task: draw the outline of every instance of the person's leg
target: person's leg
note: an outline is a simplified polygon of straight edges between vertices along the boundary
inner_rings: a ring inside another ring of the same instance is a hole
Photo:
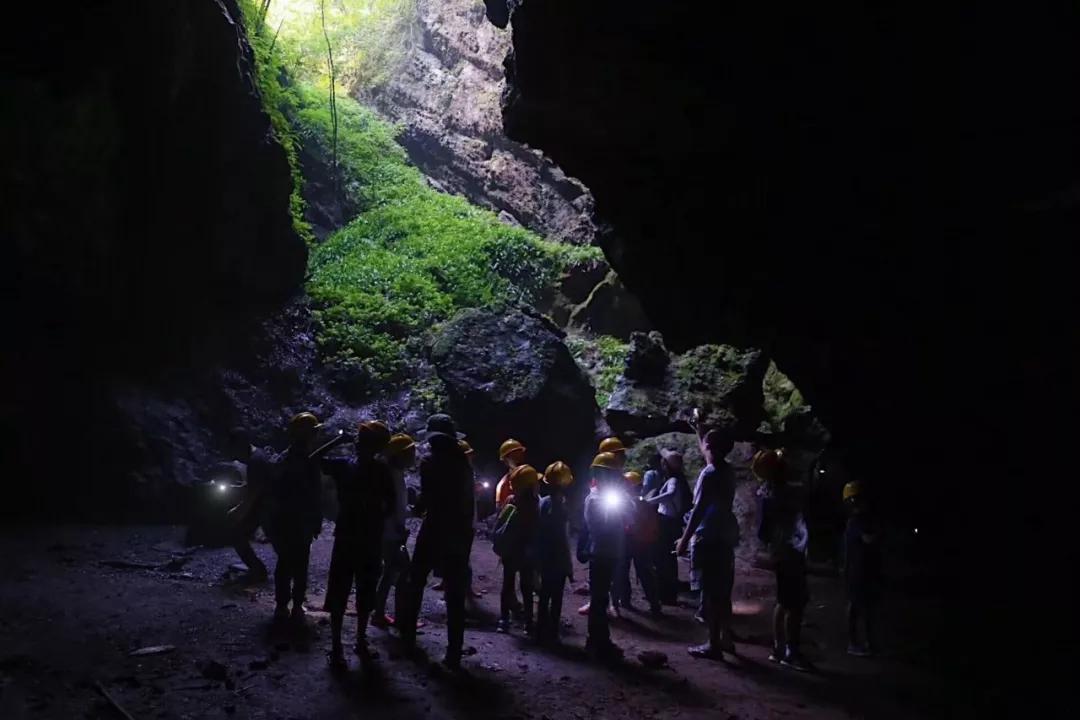
[[[542,573],[538,595],[537,609],[536,630],[537,638],[543,641],[547,640],[550,632],[551,583],[551,579],[546,573]]]
[[[394,609],[395,617],[399,615],[407,604],[408,579],[411,566],[411,561],[406,549],[402,547],[398,549],[398,553],[395,562],[398,567],[395,583],[395,600]]]
[[[849,601],[847,607],[847,623],[849,643],[849,650],[857,649],[859,645],[858,638],[858,612],[855,601]]]
[[[611,602],[616,609],[629,604],[631,590],[629,576],[631,559],[628,554],[616,561],[612,585]]]
[[[522,564],[519,569],[519,580],[523,603],[523,620],[525,632],[531,635],[534,629],[533,624],[533,611],[535,572],[531,561]]]
[[[634,567],[650,609],[656,612],[660,610],[660,596],[654,569],[650,561],[650,557],[646,549],[642,549],[635,553],[633,560]]]
[[[465,614],[465,597],[467,590],[467,572],[468,556],[449,560],[444,563],[444,581],[446,588],[445,598],[447,610],[447,650],[445,662],[449,667],[455,668],[459,666],[463,649]]]
[[[588,633],[587,646],[595,652],[604,652],[611,643],[607,612],[615,563],[614,559],[594,558],[590,562],[590,606],[588,620]]]
[[[500,599],[500,618],[498,628],[500,632],[505,632],[509,630],[512,606],[514,599],[514,586],[515,568],[513,563],[507,560],[503,560],[503,576]]]
[[[311,541],[310,536],[304,536],[297,541],[292,596],[293,603],[292,614],[294,618],[302,618],[304,614],[303,604],[306,598],[307,589]]]
[[[287,615],[291,584],[289,568],[290,564],[289,549],[288,543],[279,538],[275,538],[272,542],[276,557],[274,575],[276,611],[275,615],[279,618],[283,615]]]
[[[563,598],[567,579],[565,575],[560,574],[553,584],[550,592],[549,627],[550,627],[549,634],[552,639],[557,641],[559,636]]]
[[[664,549],[662,556],[662,569],[664,578],[661,590],[661,599],[666,604],[673,605],[677,604],[678,594],[678,559],[673,553],[674,545],[681,533],[680,523],[677,519],[665,518],[664,523],[665,532]]]
[[[734,549],[730,547],[724,547],[719,550],[717,563],[718,581],[715,594],[708,598],[706,606],[707,620],[710,624],[715,622],[720,634],[721,643],[720,647],[725,651],[734,653],[735,649],[731,633],[732,605],[731,599],[734,582]]]
[[[381,561],[378,555],[369,555],[360,560],[356,581],[356,606],[357,612],[356,651],[362,661],[369,661],[375,659],[376,655],[367,647],[367,629],[376,601],[376,592],[381,570]]]
[[[399,547],[397,543],[385,543],[383,549],[381,571],[376,588],[373,606],[373,623],[378,625],[385,624],[383,618],[386,614],[386,605],[391,587],[398,583],[398,579],[400,575],[400,565],[398,561]]]
[[[772,625],[773,627],[773,653],[769,658],[778,661],[784,657],[786,646],[785,626],[786,612],[782,606],[778,602],[774,608]]]
[[[396,625],[402,638],[408,646],[415,644],[416,627],[422,603],[424,590],[432,567],[430,555],[426,548],[418,543],[405,580],[406,590],[403,594],[404,603],[400,608],[396,608]]]
[[[345,668],[345,660],[342,643],[343,620],[352,583],[353,573],[348,551],[344,544],[335,540],[332,552],[327,584],[327,591],[324,605],[330,616],[331,640],[332,644],[330,658],[331,665],[336,668]]]
[[[255,552],[250,542],[251,538],[258,526],[257,516],[238,524],[234,532],[234,548],[241,560],[247,566],[249,575],[253,578],[264,578],[268,575],[266,566]]]
[[[785,633],[787,645],[790,652],[797,654],[799,651],[801,636],[801,628],[803,613],[803,607],[790,608],[786,613],[785,622]]]

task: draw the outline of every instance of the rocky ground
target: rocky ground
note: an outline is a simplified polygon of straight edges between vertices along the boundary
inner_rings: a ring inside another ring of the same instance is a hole
[[[892,619],[883,643],[890,651],[880,660],[857,660],[844,655],[843,610],[837,579],[812,577],[806,636],[807,652],[820,668],[816,675],[796,674],[767,663],[771,574],[740,563],[735,604],[740,659],[730,663],[699,661],[686,655],[686,644],[700,641],[704,630],[693,622],[691,597],[657,621],[637,612],[614,622],[613,637],[626,651],[626,662],[616,667],[594,666],[583,655],[585,619],[577,614],[588,569],[579,566],[565,602],[564,650],[550,653],[531,646],[520,634],[500,635],[493,632],[501,571],[487,541],[477,540],[472,561],[480,598],[466,634],[465,674],[449,676],[437,664],[404,659],[393,633],[371,630],[380,658],[378,676],[363,677],[355,666],[342,678],[329,673],[325,655],[329,640],[326,615],[313,610],[303,631],[283,632],[271,626],[272,590],[269,584],[248,587],[237,581],[231,549],[184,548],[182,527],[69,527],[7,528],[0,538],[0,717],[8,718],[156,718],[431,718],[476,717],[545,719],[574,718],[771,718],[912,717],[932,714],[938,695],[927,668],[921,666],[919,598],[894,595],[884,610]],[[445,611],[437,592],[426,593],[421,647],[440,659],[445,640]],[[313,547],[309,606],[321,607],[331,543],[329,525]],[[647,649],[667,654],[668,666],[649,670],[638,658]],[[271,562],[269,545],[258,545],[258,553]]]

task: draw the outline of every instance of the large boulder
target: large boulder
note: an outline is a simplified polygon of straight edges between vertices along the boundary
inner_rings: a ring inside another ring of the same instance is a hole
[[[764,416],[762,385],[768,362],[761,350],[740,349],[725,345],[703,345],[663,362],[665,351],[658,332],[646,336],[639,333],[633,336],[627,371],[619,378],[605,412],[606,419],[614,431],[639,436],[648,436],[683,427],[691,419],[693,408],[700,408],[702,425],[728,429],[740,437],[749,438],[755,434]]]
[[[499,473],[497,446],[508,437],[518,438],[529,448],[528,461],[542,471],[547,464],[561,458],[574,466],[575,474],[587,472],[587,463],[595,447],[598,410],[590,380],[574,361],[559,332],[543,320],[517,311],[502,313],[480,310],[466,310],[445,324],[438,333],[431,351],[432,361],[447,390],[451,412],[477,452],[481,472]]]
[[[604,280],[595,286],[587,298],[572,311],[569,321],[571,326],[587,330],[597,334],[614,336],[623,339],[628,339],[634,331],[648,330],[651,325],[639,301],[627,290],[614,271],[610,271]]]

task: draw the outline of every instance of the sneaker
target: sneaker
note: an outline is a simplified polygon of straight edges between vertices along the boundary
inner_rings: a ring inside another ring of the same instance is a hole
[[[773,648],[773,649],[768,657],[769,662],[780,664],[784,657],[784,652],[777,648]]]
[[[578,609],[578,615],[587,615],[589,612],[591,607],[591,603],[586,603]]]
[[[441,580],[436,583],[436,585],[432,587],[432,591],[441,592],[445,590],[445,584],[443,580]]]
[[[509,620],[504,619],[500,619],[497,624],[496,631],[498,633],[504,634],[509,633],[510,629],[510,624]]]
[[[812,665],[796,651],[789,650],[781,661],[781,665],[800,672],[812,672],[814,669]]]
[[[289,617],[289,610],[288,605],[278,605],[275,609],[274,616],[274,620],[279,622],[287,620]]]
[[[701,659],[723,660],[723,652],[718,648],[714,648],[711,644],[707,643],[702,645],[688,647],[688,653],[693,657]]]
[[[360,658],[362,663],[369,663],[379,659],[379,653],[370,647],[366,639],[358,639],[353,652]]]
[[[694,614],[694,621],[702,625],[707,625],[707,619],[703,616],[699,614]]]
[[[868,657],[872,655],[872,653],[868,647],[860,644],[849,644],[847,650],[847,654],[857,657]]]

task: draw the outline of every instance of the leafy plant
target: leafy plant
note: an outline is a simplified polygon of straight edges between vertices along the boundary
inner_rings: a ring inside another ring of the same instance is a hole
[[[606,335],[594,337],[574,334],[567,337],[566,343],[576,361],[589,375],[594,385],[598,405],[602,408],[606,407],[619,377],[624,371],[629,345],[618,338]]]

